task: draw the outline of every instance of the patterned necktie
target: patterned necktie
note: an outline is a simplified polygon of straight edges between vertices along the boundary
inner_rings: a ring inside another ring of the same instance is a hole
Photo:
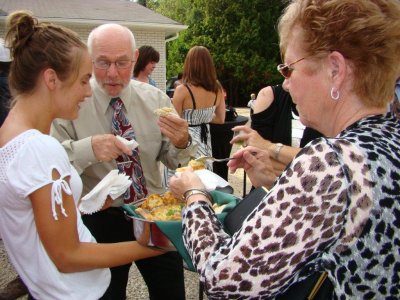
[[[147,190],[139,155],[139,149],[137,148],[132,151],[133,152],[131,156],[123,154],[117,158],[117,162],[126,162],[128,163],[119,164],[120,170],[130,177],[133,183],[124,195],[124,203],[130,203],[134,201],[139,200],[147,196]],[[128,140],[136,139],[132,125],[126,117],[122,109],[124,105],[120,98],[111,98],[110,104],[114,110],[112,121],[111,132],[115,135],[119,135]]]

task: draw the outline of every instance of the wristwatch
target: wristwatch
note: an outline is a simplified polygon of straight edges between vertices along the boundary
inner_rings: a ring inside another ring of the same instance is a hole
[[[188,134],[188,140],[186,146],[183,148],[175,147],[182,150],[185,149],[186,149],[192,145],[192,138],[190,134]]]
[[[284,145],[281,143],[276,143],[275,146],[273,158],[276,160],[278,160],[280,152]]]
[[[192,138],[190,134],[188,134],[188,141],[186,147],[187,148],[191,146],[192,144]]]

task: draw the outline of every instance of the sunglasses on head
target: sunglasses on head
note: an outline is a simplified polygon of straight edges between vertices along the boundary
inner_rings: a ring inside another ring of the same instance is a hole
[[[290,78],[291,75],[293,71],[294,70],[293,65],[305,59],[307,57],[303,57],[290,64],[279,64],[277,67],[278,72],[286,79]]]

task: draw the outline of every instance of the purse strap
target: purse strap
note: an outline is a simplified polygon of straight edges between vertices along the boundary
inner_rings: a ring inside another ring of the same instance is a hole
[[[307,300],[313,300],[320,289],[324,283],[327,277],[327,272],[322,272],[315,285],[311,291],[307,298]]]

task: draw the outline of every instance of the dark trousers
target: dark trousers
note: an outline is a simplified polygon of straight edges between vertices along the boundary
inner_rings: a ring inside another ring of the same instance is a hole
[[[182,259],[177,252],[169,252],[160,256],[145,259],[135,262],[148,288],[149,294],[151,300],[165,299],[176,300],[185,299],[183,264]],[[84,223],[88,228],[99,243],[109,243],[134,240],[132,222],[126,218],[123,212],[118,208],[111,208],[89,215],[83,215],[82,218]],[[111,282],[109,287],[104,295],[101,299],[108,300],[121,300],[126,299],[126,288],[131,264],[127,264],[122,266],[111,268]]]

